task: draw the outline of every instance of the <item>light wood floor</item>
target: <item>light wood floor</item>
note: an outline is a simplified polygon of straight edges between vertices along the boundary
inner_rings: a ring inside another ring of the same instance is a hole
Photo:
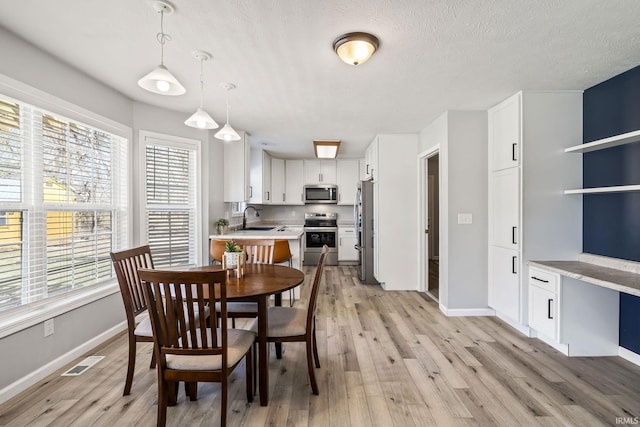
[[[317,323],[321,368],[316,370],[321,395],[312,396],[308,383],[303,344],[287,344],[282,360],[276,360],[272,350],[270,362],[271,399],[268,407],[260,407],[257,397],[251,405],[245,401],[243,365],[233,375],[230,389],[229,424],[233,426],[493,426],[613,426],[640,416],[640,368],[620,358],[567,358],[536,339],[526,338],[495,318],[447,318],[440,313],[435,303],[415,292],[384,292],[378,287],[360,285],[353,267],[328,267],[321,290]],[[152,345],[141,345],[131,395],[122,397],[126,365],[126,340],[124,334],[89,353],[107,357],[78,378],[53,375],[0,407],[0,426],[153,426],[156,420],[156,392],[155,371],[148,369]],[[219,384],[200,384],[198,402],[185,401],[182,386],[177,406],[168,409],[168,426],[207,426],[219,424]]]

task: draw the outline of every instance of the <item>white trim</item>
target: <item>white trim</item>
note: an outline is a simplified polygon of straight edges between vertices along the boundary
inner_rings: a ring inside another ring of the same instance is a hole
[[[49,319],[63,314],[101,299],[119,292],[119,287],[115,279],[111,279],[106,284],[83,288],[71,294],[67,293],[62,295],[19,307],[14,310],[10,310],[0,315],[0,339],[21,331]]]
[[[428,169],[428,159],[432,157],[440,154],[440,145],[437,144],[422,152],[417,155],[418,181],[417,185],[418,215],[418,230],[425,230],[427,226],[425,219],[427,215],[426,209],[428,200],[425,200],[425,186],[427,181]],[[427,293],[428,289],[428,262],[424,264],[423,260],[427,259],[426,252],[428,255],[428,246],[425,250],[424,235],[420,231],[420,237],[417,242],[418,246],[418,291]],[[439,176],[438,183],[441,179],[440,167],[438,169]],[[438,283],[439,289],[442,287]]]
[[[472,316],[476,317],[481,316],[496,316],[495,310],[488,308],[478,308],[456,309],[450,309],[440,304],[439,308],[446,316],[451,317],[463,317]]]
[[[640,366],[640,354],[634,352],[625,348],[620,346],[618,349],[618,353],[620,357],[636,365]]]
[[[497,311],[495,313],[496,317],[497,317],[506,323],[513,328],[517,330],[527,337],[531,337],[532,331],[529,326],[525,326],[510,318]]]
[[[82,355],[93,349],[97,346],[127,329],[126,322],[123,321],[99,335],[91,339],[54,360],[27,375],[12,383],[0,390],[0,404],[1,404],[37,383]]]
[[[566,356],[569,356],[569,345],[560,343],[553,339],[532,329],[531,330],[531,337],[536,338],[542,341],[553,348],[562,353]]]

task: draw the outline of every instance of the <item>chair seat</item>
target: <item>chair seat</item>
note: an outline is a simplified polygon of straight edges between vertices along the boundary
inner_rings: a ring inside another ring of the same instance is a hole
[[[306,332],[307,310],[302,308],[273,306],[268,308],[268,329],[267,333],[268,337],[278,337],[297,336],[304,335]],[[258,329],[258,319],[254,319],[247,329],[256,333]]]
[[[153,336],[152,328],[150,320],[147,316],[137,325],[134,331],[134,335],[136,336],[145,337],[153,337]]]
[[[222,355],[180,355],[166,354],[166,364],[168,369],[187,370],[193,371],[206,370],[220,370],[222,367]],[[247,352],[254,342],[256,335],[254,332],[240,329],[227,329],[228,343],[228,351],[227,366],[231,367],[238,363]],[[207,335],[211,344],[212,330],[208,328]],[[219,343],[221,339],[221,329],[216,329]],[[201,342],[200,335],[198,332],[198,346]]]
[[[227,302],[227,308],[228,312],[241,313],[255,313],[257,317],[257,309],[258,311],[257,303],[253,302]],[[218,301],[215,306],[217,312],[220,312],[220,304]]]

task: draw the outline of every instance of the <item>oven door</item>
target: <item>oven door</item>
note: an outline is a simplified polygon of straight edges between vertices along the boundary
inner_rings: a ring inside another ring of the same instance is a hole
[[[305,252],[321,252],[322,248],[325,244],[329,247],[329,251],[337,252],[337,228],[323,227],[304,227],[305,235]]]

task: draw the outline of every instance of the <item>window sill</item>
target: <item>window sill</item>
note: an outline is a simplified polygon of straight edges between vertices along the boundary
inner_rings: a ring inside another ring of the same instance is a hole
[[[18,308],[4,314],[0,313],[0,339],[8,336],[70,311],[119,292],[119,288],[115,279],[111,281],[83,290],[71,295],[67,294],[23,307]]]

